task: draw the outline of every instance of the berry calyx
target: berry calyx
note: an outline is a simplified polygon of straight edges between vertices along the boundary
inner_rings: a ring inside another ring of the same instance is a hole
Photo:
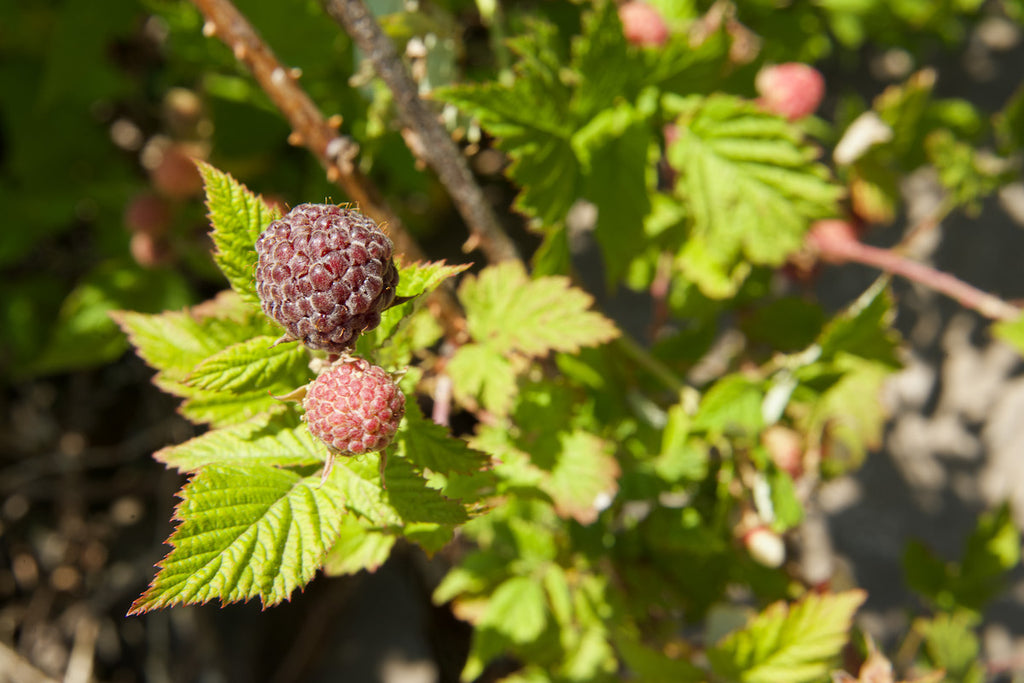
[[[824,79],[820,72],[807,64],[792,62],[765,67],[756,75],[755,86],[760,96],[758,101],[765,110],[785,117],[791,121],[805,117],[815,112],[823,99],[825,88]]]
[[[387,371],[360,358],[344,357],[319,375],[309,386],[303,401],[306,422],[311,433],[325,443],[334,453],[349,456],[381,451],[391,443],[405,412],[405,398],[398,385]]]
[[[642,47],[659,47],[665,44],[669,38],[669,30],[666,23],[658,11],[653,7],[639,0],[631,0],[618,7],[619,18],[623,26],[624,36],[629,43]]]
[[[393,247],[391,241],[372,219],[353,209],[325,204],[302,204],[269,225],[256,242],[257,256],[256,287],[264,312],[287,329],[287,338],[302,341],[307,347],[342,354],[352,347],[360,333],[375,328],[380,322],[381,313],[394,303],[399,275],[392,258]]]

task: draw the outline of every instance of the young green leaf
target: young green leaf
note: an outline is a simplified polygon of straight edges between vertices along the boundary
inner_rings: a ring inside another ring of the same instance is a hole
[[[237,393],[196,389],[183,384],[163,380],[159,376],[153,381],[161,390],[184,399],[179,409],[179,413],[195,424],[207,424],[214,428],[238,424],[260,415],[282,413],[289,409],[274,395],[282,395],[296,387],[277,384],[267,389]]]
[[[478,471],[489,464],[489,459],[486,454],[473,450],[462,440],[451,436],[447,429],[425,418],[414,401],[407,401],[405,417],[397,437],[397,455],[408,460],[417,467],[440,473],[460,472],[466,474]]]
[[[110,315],[121,327],[141,358],[158,371],[161,379],[179,383],[185,382],[197,364],[228,346],[262,335],[272,335],[277,331],[271,322],[255,307],[241,303],[235,293],[223,293],[216,298],[185,311],[169,311],[158,314],[147,314],[128,311],[115,311]]]
[[[734,295],[739,283],[728,286],[741,262],[778,266],[801,245],[804,234],[812,220],[834,215],[841,189],[830,181],[827,169],[814,161],[817,152],[802,140],[796,128],[780,118],[765,113],[753,104],[729,95],[717,94],[705,98],[695,97],[671,100],[671,108],[678,112],[678,137],[668,148],[668,160],[678,174],[674,194],[687,205],[692,222],[691,233],[680,255],[680,265],[708,296],[721,297]]]
[[[257,302],[254,277],[257,260],[255,242],[264,229],[274,220],[280,217],[280,212],[226,173],[200,161],[198,167],[205,183],[206,201],[212,226],[211,237],[215,246],[214,259],[235,291],[246,301]]]
[[[521,57],[515,67],[516,79],[510,87],[496,83],[447,87],[434,91],[435,97],[453,104],[477,119],[486,130],[497,138],[497,146],[508,153],[512,161],[506,173],[522,189],[516,200],[516,207],[548,227],[561,222],[576,197],[579,168],[569,140],[576,127],[565,115],[570,109],[571,89],[562,81],[557,30],[550,24],[535,21],[528,34],[511,41],[511,46]]]
[[[292,471],[264,465],[250,464],[242,466],[210,466],[199,471],[183,490],[175,516],[180,522],[168,542],[174,548],[160,564],[157,576],[142,596],[131,606],[130,616],[174,605],[204,603],[214,599],[227,603],[259,597],[265,607],[286,600],[294,590],[310,581],[339,533],[344,497],[331,479],[322,486],[319,475],[304,477]]]
[[[446,365],[445,370],[452,381],[454,398],[460,403],[471,405],[475,402],[487,410],[499,416],[505,416],[512,407],[517,391],[516,374],[522,363],[513,364],[512,360],[505,354],[488,345],[470,342],[459,347]]]
[[[309,355],[302,345],[293,343],[276,344],[276,337],[260,336],[233,345],[207,358],[195,367],[185,383],[201,389],[216,391],[244,392],[259,390],[284,383],[300,385],[308,378]]]
[[[321,442],[310,435],[305,425],[299,421],[294,412],[288,412],[208,431],[181,444],[164,448],[154,454],[156,460],[183,472],[196,470],[209,465],[235,465],[243,467],[253,464],[269,466],[292,467],[315,465],[324,461],[327,453],[326,448]]]
[[[369,529],[358,519],[349,516],[342,519],[337,540],[325,559],[323,569],[325,575],[332,576],[357,573],[364,570],[372,572],[379,568],[388,558],[397,539],[395,535]]]
[[[532,642],[540,636],[547,623],[548,614],[547,603],[543,588],[539,583],[528,577],[517,576],[508,579],[497,588],[491,596],[486,614],[478,625],[479,629],[496,631],[514,643],[523,644]]]
[[[429,347],[441,337],[443,330],[432,315],[423,308],[427,294],[433,291],[445,281],[469,268],[471,264],[452,266],[439,262],[418,262],[400,265],[397,292],[398,297],[412,297],[411,301],[406,301],[383,312],[380,325],[373,330],[360,336],[357,345],[358,355],[375,356],[380,364],[387,366],[406,366],[414,352]]]
[[[554,502],[556,511],[560,516],[569,517],[584,525],[594,523],[601,511],[610,505],[618,490],[617,480],[621,473],[621,468],[613,456],[612,444],[579,429],[561,437],[561,449],[556,463],[542,489],[549,494]]]
[[[853,590],[847,592],[825,595],[809,594],[796,604],[775,603],[756,616],[743,628],[728,635],[707,652],[714,672],[727,679],[747,683],[799,683],[816,681],[825,676],[846,642],[854,613],[867,597],[863,591]]]
[[[650,196],[654,177],[648,170],[654,167],[650,162],[651,131],[643,113],[624,103],[600,112],[573,135],[572,144],[583,169],[582,195],[597,207],[596,238],[602,250],[608,283],[614,283],[620,280],[629,263],[645,246],[643,223],[645,217],[651,210]],[[614,72],[618,70],[605,68],[604,72]]]
[[[613,323],[603,316],[589,309],[593,301],[591,296],[582,290],[571,286],[567,277],[551,276],[530,280],[521,264],[513,260],[483,269],[477,277],[465,277],[459,289],[459,297],[466,309],[467,325],[473,339],[485,343],[497,353],[516,351],[529,356],[543,356],[552,351],[575,351],[584,346],[595,346],[612,340],[619,334]]]
[[[336,462],[334,469],[341,471],[331,478],[345,495],[345,508],[375,526],[400,529],[411,523],[433,523],[445,525],[454,525],[466,522],[470,518],[465,507],[458,502],[445,498],[441,493],[429,487],[421,473],[407,460],[400,458],[389,458],[385,472],[387,488],[382,490],[377,458],[359,457]]]
[[[945,676],[940,680],[964,683],[983,683],[986,679],[986,669],[979,657],[981,649],[975,630],[980,620],[977,615],[967,611],[958,611],[951,614],[940,614],[929,620],[919,620],[915,625],[924,635],[926,651],[932,666],[945,671]]]

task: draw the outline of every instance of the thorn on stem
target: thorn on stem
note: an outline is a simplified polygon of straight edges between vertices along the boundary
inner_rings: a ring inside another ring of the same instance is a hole
[[[202,33],[205,37],[209,38],[215,36],[217,31],[216,24],[212,21],[207,20],[203,25],[202,29]]]

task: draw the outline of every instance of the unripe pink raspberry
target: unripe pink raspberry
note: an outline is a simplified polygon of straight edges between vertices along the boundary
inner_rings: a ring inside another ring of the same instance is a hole
[[[348,357],[343,359],[320,374],[309,386],[303,401],[306,422],[311,433],[322,441],[337,454],[356,455],[380,451],[390,444],[404,415],[405,407],[404,395],[392,377],[382,368],[371,364],[364,359]]]
[[[824,78],[817,70],[806,64],[794,62],[765,67],[756,75],[755,86],[760,96],[759,101],[764,110],[783,116],[792,121],[805,117],[815,112],[823,99],[825,88]]]
[[[361,332],[374,328],[380,323],[381,313],[394,303],[399,274],[392,259],[392,243],[374,221],[353,209],[323,204],[302,204],[269,225],[256,242],[257,256],[256,287],[264,312],[285,327],[290,337],[301,341],[309,348],[341,353],[350,349]]]
[[[643,47],[658,47],[664,45],[669,39],[669,28],[658,11],[646,3],[639,0],[631,0],[618,7],[619,18],[623,26],[624,35],[631,44]]]

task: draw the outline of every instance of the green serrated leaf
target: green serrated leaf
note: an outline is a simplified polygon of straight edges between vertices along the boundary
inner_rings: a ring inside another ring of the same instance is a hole
[[[534,22],[528,35],[520,36],[510,43],[521,58],[515,67],[516,79],[510,87],[496,83],[443,88],[433,92],[436,98],[449,102],[477,119],[486,130],[497,138],[497,146],[508,153],[512,162],[506,172],[522,189],[516,200],[516,207],[547,225],[555,225],[563,219],[575,198],[579,167],[568,140],[575,126],[565,115],[570,109],[571,89],[561,80],[557,31],[548,23]]]
[[[582,22],[582,34],[573,40],[571,65],[579,76],[578,85],[573,94],[571,106],[577,120],[585,121],[611,108],[614,102],[632,94],[631,90],[643,83],[649,68],[644,58],[634,50],[630,50],[614,3],[599,3],[593,11],[585,15]]]
[[[342,471],[336,477],[332,472],[332,478],[345,494],[345,507],[376,527],[387,528],[400,528],[410,523],[436,523],[450,526],[465,522],[470,518],[465,507],[458,502],[446,498],[440,493],[427,485],[427,481],[411,463],[401,458],[389,458],[385,472],[386,489],[382,488],[377,458],[362,457],[347,458],[335,464],[334,468]]]
[[[195,389],[186,385],[161,380],[158,375],[154,382],[162,391],[184,398],[179,410],[181,414],[193,423],[219,427],[238,424],[260,415],[282,413],[289,409],[273,394],[283,395],[295,387],[278,386],[268,390],[236,393]]]
[[[643,221],[651,209],[648,184],[649,151],[652,135],[644,116],[629,104],[620,105],[601,111],[573,136],[572,143],[584,172],[582,195],[597,206],[596,238],[604,256],[607,282],[612,283],[620,280],[629,263],[645,246]],[[605,73],[617,70],[605,68]]]
[[[446,365],[445,369],[452,382],[453,394],[456,400],[464,405],[471,405],[476,402],[495,415],[505,416],[511,408],[518,390],[516,380],[517,368],[506,355],[486,344],[468,343],[459,347]]]
[[[397,540],[396,536],[368,529],[357,519],[346,517],[341,522],[338,536],[334,546],[326,556],[323,568],[325,575],[332,576],[356,573],[365,570],[373,573],[388,559],[391,550]]]
[[[207,205],[212,228],[211,237],[215,246],[214,259],[235,291],[246,301],[258,301],[254,279],[257,260],[255,242],[264,229],[274,220],[280,217],[280,212],[226,173],[200,161],[198,166],[204,181]]]
[[[459,472],[468,474],[480,470],[490,462],[486,454],[473,450],[462,440],[451,436],[447,429],[425,418],[414,401],[407,402],[405,417],[396,440],[398,444],[397,453],[399,457],[405,458],[418,467],[441,473]]]
[[[854,590],[841,593],[823,595],[809,594],[796,604],[775,603],[754,618],[742,629],[730,634],[707,652],[714,671],[725,678],[746,683],[799,683],[815,681],[826,675],[846,642],[854,613],[867,597],[863,591]]]
[[[413,297],[410,301],[394,306],[383,312],[380,325],[373,330],[360,336],[357,342],[357,351],[360,355],[376,357],[378,363],[388,367],[396,367],[408,364],[414,352],[430,347],[442,336],[443,330],[432,314],[424,306],[426,296],[445,281],[469,268],[471,264],[450,266],[442,262],[400,264],[397,295],[401,297]]]
[[[841,353],[854,355],[864,359],[881,363],[894,368],[900,366],[897,354],[900,341],[899,335],[891,328],[895,313],[891,295],[888,289],[888,279],[884,277],[879,279],[843,312],[835,317],[826,325],[818,339],[822,360],[831,360]]]
[[[269,336],[260,336],[231,346],[209,357],[196,366],[187,379],[188,384],[204,390],[239,392],[262,390],[285,383],[300,385],[309,375],[309,356],[302,345],[293,343],[276,344],[277,338]]]
[[[708,431],[712,434],[718,434],[739,431],[749,434],[758,434],[763,424],[762,407],[764,392],[762,384],[741,375],[729,375],[717,381],[703,396],[697,413],[693,419],[691,429]]]
[[[295,467],[320,464],[325,460],[327,452],[322,443],[310,435],[305,425],[301,423],[294,412],[288,412],[209,431],[181,444],[164,448],[154,454],[156,460],[180,471],[194,471],[209,465],[232,465],[245,466],[251,463],[266,466]]]
[[[942,669],[946,672],[943,680],[961,683],[981,683],[986,680],[986,669],[979,657],[981,648],[975,629],[980,621],[978,616],[969,612],[959,611],[950,614],[940,614],[929,620],[920,620],[914,625],[923,632],[926,651],[931,664],[938,669]]]
[[[495,631],[505,636],[514,643],[523,644],[531,643],[542,634],[547,623],[548,614],[544,590],[540,583],[528,577],[512,577],[497,587],[490,599],[486,613],[478,625],[479,629]]]
[[[618,332],[613,323],[603,316],[589,309],[593,301],[589,294],[572,286],[566,277],[552,276],[530,280],[520,262],[507,261],[484,269],[477,277],[465,277],[459,289],[459,297],[466,309],[467,325],[473,339],[486,344],[499,354],[514,351],[530,356],[543,356],[552,351],[577,351],[581,347],[599,345],[617,337]]]
[[[286,600],[294,590],[310,581],[338,535],[344,497],[331,480],[321,486],[320,476],[303,477],[289,470],[253,464],[245,466],[213,466],[201,469],[183,490],[175,515],[180,522],[168,542],[173,546],[150,587],[132,606],[129,614],[139,614],[174,605],[204,603],[214,599],[227,603],[259,597],[265,607]]]
[[[222,296],[183,312],[166,312],[154,315],[124,311],[111,312],[111,317],[121,326],[140,357],[160,373],[161,378],[175,382],[185,382],[197,364],[228,346],[262,335],[274,334],[274,327],[257,308],[239,303],[236,295]]]
[[[668,148],[668,160],[679,175],[675,187],[676,196],[687,205],[692,225],[685,251],[681,252],[681,266],[709,297],[731,296],[736,292],[735,270],[743,261],[776,266],[800,246],[811,220],[833,216],[842,190],[830,181],[826,167],[813,161],[816,152],[800,138],[797,128],[741,99],[718,93],[707,98],[693,97],[669,101],[669,108],[678,111],[678,137]]]
[[[620,466],[613,456],[613,448],[609,443],[592,434],[578,430],[560,436],[561,448],[549,478],[541,488],[551,496],[557,513],[561,516],[571,518],[584,525],[594,523],[600,512],[611,504],[618,489],[617,480],[621,473]]]

